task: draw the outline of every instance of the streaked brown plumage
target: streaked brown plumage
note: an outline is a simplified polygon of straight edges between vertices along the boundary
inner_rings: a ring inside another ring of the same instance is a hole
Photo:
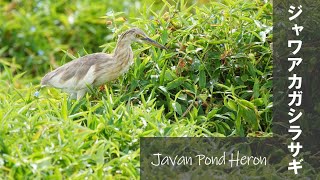
[[[99,53],[90,54],[79,58],[69,62],[62,66],[47,74],[42,78],[41,83],[42,87],[47,86],[58,88],[63,90],[71,95],[71,98],[77,98],[78,100],[82,98],[88,90],[88,86],[98,86],[117,78],[128,70],[130,66],[133,62],[133,53],[131,47],[131,43],[136,41],[148,43],[160,48],[165,49],[165,47],[158,43],[152,40],[141,30],[137,28],[133,28],[121,34],[119,38],[115,49],[113,54]]]

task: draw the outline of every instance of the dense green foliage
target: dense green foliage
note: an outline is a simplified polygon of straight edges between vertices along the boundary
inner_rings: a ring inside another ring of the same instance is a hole
[[[31,178],[42,177],[60,178],[66,176],[73,178],[83,178],[87,176],[94,178],[131,177],[139,178],[139,137],[146,136],[265,136],[270,136],[272,116],[272,63],[271,48],[272,4],[256,1],[230,1],[214,2],[200,1],[196,4],[182,0],[177,3],[164,1],[153,3],[147,2],[123,1],[123,3],[108,1],[87,1],[24,1],[0,2],[0,20],[2,24],[0,28],[0,60],[1,64],[0,97],[0,176],[18,178],[26,175]],[[77,57],[94,52],[112,52],[118,34],[133,26],[142,28],[151,37],[167,47],[167,51],[139,44],[134,44],[135,62],[127,74],[123,75],[119,80],[107,83],[105,89],[98,88],[79,102],[69,100],[67,95],[56,89],[42,89],[39,99],[33,96],[43,75],[47,72]]]

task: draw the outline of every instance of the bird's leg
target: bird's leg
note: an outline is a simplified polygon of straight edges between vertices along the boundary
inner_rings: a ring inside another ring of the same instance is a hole
[[[86,89],[82,89],[78,91],[77,92],[77,100],[79,100],[84,96],[87,91]]]
[[[101,85],[99,88],[100,91],[104,91],[105,89],[105,85]]]

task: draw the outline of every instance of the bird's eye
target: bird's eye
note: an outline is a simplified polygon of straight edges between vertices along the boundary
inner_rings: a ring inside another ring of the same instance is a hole
[[[137,37],[135,38],[140,38],[140,35],[138,34],[134,35]]]

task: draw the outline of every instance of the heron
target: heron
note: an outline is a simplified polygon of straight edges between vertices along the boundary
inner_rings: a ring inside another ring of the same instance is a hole
[[[128,71],[129,67],[133,64],[133,52],[131,46],[132,42],[138,42],[150,44],[156,47],[163,49],[167,49],[166,47],[153,40],[147,36],[145,32],[138,28],[131,28],[120,35],[113,53],[112,54],[102,53],[95,53],[86,55],[77,59],[73,60],[54,70],[48,73],[42,78],[41,83],[41,87],[52,87],[60,89],[65,92],[70,94],[71,99],[75,99],[80,100],[88,91],[90,87],[94,87],[102,85],[108,82],[116,79],[123,74]]]

